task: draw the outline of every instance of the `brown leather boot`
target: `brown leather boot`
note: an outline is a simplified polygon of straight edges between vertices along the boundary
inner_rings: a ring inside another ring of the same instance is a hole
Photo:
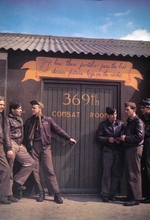
[[[38,202],[43,202],[44,199],[45,201],[45,193],[41,192],[43,193],[40,193],[38,198],[35,200]]]
[[[63,201],[60,195],[60,193],[55,193],[54,200],[56,203],[61,204],[63,203]]]

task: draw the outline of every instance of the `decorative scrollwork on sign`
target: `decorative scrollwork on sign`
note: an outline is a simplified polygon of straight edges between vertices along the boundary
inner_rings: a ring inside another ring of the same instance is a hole
[[[30,61],[24,64],[21,68],[22,69],[28,69],[22,82],[31,79],[38,81],[40,81],[41,76],[42,77],[52,78],[75,79],[84,79],[103,80],[120,81],[124,81],[125,86],[132,86],[134,89],[139,90],[138,87],[138,83],[136,78],[143,80],[143,78],[141,74],[138,70],[134,69],[133,68],[133,64],[130,62],[125,61],[105,60],[90,60],[74,59],[43,57],[38,57],[37,56],[36,61]]]

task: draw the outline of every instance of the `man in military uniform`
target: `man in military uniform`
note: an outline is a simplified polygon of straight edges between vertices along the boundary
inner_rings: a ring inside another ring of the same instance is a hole
[[[119,183],[122,176],[123,170],[123,165],[124,165],[123,161],[124,155],[123,148],[120,141],[120,137],[124,132],[125,126],[123,122],[121,120],[117,119],[117,111],[115,108],[111,107],[106,107],[107,119],[100,123],[98,131],[98,135],[97,138],[100,144],[102,145],[103,149],[103,166],[102,187],[102,191],[101,193],[103,202],[115,201],[115,195],[117,194],[117,190],[118,184]]]
[[[34,100],[29,103],[32,105],[32,116],[25,122],[24,137],[24,141],[25,145],[30,152],[35,161],[35,165],[33,171],[34,176],[37,186],[39,194],[39,197],[37,198],[37,202],[41,202],[45,199],[45,195],[43,187],[41,182],[40,171],[39,167],[42,165],[43,171],[45,175],[46,179],[46,183],[48,184],[48,188],[51,188],[52,192],[50,193],[54,193],[54,201],[59,204],[60,204],[64,203],[60,195],[60,192],[56,176],[53,167],[51,148],[51,142],[52,132],[56,134],[70,142],[71,144],[75,144],[77,142],[72,138],[58,125],[56,123],[51,117],[43,115],[43,110],[44,106],[43,103],[42,103],[38,101]]]
[[[6,155],[4,151],[4,145],[3,147],[5,134],[4,129],[4,120],[3,113],[5,105],[5,103],[4,98],[0,96],[0,204],[10,204],[12,202],[17,202],[17,200],[11,194],[9,190],[10,188],[10,181],[11,171],[10,167],[6,158]]]
[[[145,203],[150,203],[150,98],[144,98],[140,103],[140,105],[142,116],[141,120],[142,119],[145,125],[145,132],[144,145],[143,158],[146,171],[146,175],[147,191],[147,197],[143,200],[140,202]]]
[[[9,108],[9,113],[5,120],[6,140],[5,147],[7,152],[7,156],[9,163],[10,166],[12,170],[12,175],[11,180],[12,178],[11,185],[12,185],[14,190],[14,194],[17,198],[21,198],[20,196],[20,192],[24,191],[26,188],[24,184],[30,175],[33,169],[34,163],[34,161],[27,151],[26,147],[22,144],[23,139],[24,135],[23,130],[23,121],[21,116],[22,114],[22,107],[20,102],[18,101],[14,101],[10,103]],[[22,165],[21,169],[13,176],[13,170],[15,158]]]
[[[129,200],[123,204],[126,206],[130,206],[139,205],[142,198],[142,190],[141,169],[141,159],[143,150],[144,136],[145,135],[144,124],[142,120],[140,119],[136,113],[136,104],[132,102],[126,102],[125,105],[125,114],[128,116],[127,123],[125,130],[124,135],[121,136],[121,142],[122,140],[124,144],[125,154],[125,172],[127,184],[127,200]]]

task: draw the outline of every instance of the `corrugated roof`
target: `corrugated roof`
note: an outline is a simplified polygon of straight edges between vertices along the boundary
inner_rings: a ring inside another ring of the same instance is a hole
[[[71,54],[74,53],[80,54],[81,53],[88,54],[90,53],[94,55],[96,54],[103,55],[105,54],[110,56],[111,55],[120,56],[118,55],[126,56],[128,55],[132,57],[134,56],[141,57],[141,56],[148,57],[150,56],[150,42],[148,41],[135,41],[127,40],[105,39],[94,39],[90,38],[72,37],[60,37],[56,36],[38,35],[17,34],[7,33],[0,33],[0,49],[4,49],[7,50],[12,49],[15,51],[19,49],[23,51],[28,50],[30,51],[37,50],[38,52],[43,51],[47,52],[51,51],[55,53],[58,52],[64,53],[67,52]]]

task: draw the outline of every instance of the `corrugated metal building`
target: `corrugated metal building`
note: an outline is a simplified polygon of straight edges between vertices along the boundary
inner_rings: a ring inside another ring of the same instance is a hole
[[[20,100],[26,113],[23,116],[25,121],[31,114],[31,107],[29,102],[34,99],[42,101],[45,106],[45,114],[52,116],[59,125],[78,141],[77,145],[71,147],[63,140],[57,136],[53,135],[53,155],[54,165],[59,184],[62,192],[85,193],[89,193],[100,192],[100,186],[102,170],[101,150],[96,141],[96,131],[100,122],[106,118],[105,109],[106,106],[115,106],[118,110],[118,117],[124,121],[126,120],[124,112],[124,102],[131,101],[138,103],[143,97],[150,97],[150,42],[107,39],[97,39],[66,37],[44,36],[34,35],[18,34],[0,33],[0,94],[5,96],[7,103],[13,100]],[[125,191],[124,184],[122,184],[122,192]]]

